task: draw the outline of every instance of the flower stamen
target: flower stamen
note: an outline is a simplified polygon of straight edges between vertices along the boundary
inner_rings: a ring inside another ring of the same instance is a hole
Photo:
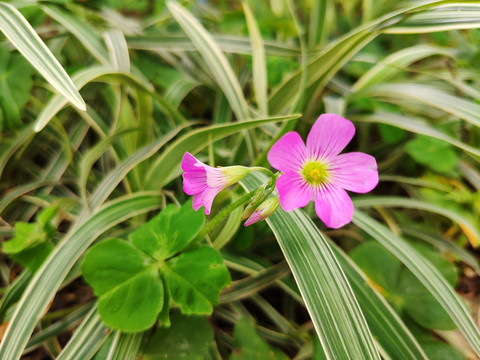
[[[306,163],[302,170],[302,175],[305,180],[311,185],[319,185],[327,182],[329,175],[328,168],[327,164],[317,161],[311,161]]]

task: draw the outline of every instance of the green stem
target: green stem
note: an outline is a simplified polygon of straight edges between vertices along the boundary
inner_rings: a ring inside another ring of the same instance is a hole
[[[252,171],[260,171],[265,173],[272,179],[273,185],[275,185],[276,175],[270,170],[266,168],[257,166],[255,167],[248,168]]]
[[[199,241],[217,225],[222,220],[227,216],[236,208],[240,206],[249,201],[254,194],[256,190],[255,189],[229,205],[219,212],[211,221],[206,224],[198,235],[196,240],[194,241],[195,243]]]

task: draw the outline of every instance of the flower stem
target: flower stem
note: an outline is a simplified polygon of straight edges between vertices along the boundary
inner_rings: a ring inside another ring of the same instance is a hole
[[[254,194],[256,190],[253,190],[240,198],[223,209],[209,222],[206,224],[197,236],[195,243],[199,241],[215,227],[222,220],[227,216],[236,208],[243,205],[244,203],[249,201]]]

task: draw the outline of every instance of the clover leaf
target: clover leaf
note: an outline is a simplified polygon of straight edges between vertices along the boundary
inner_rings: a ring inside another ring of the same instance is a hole
[[[212,304],[217,304],[219,293],[222,288],[230,283],[230,276],[228,271],[223,263],[223,259],[220,253],[216,250],[207,246],[203,246],[191,251],[183,253],[167,262],[163,270],[163,275],[171,296],[174,303],[181,307],[183,313],[188,314],[211,314],[213,310]]]
[[[147,329],[153,325],[159,312],[163,306],[163,285],[159,278],[158,271],[154,264],[151,264],[150,259],[131,244],[121,239],[109,239],[96,245],[89,251],[82,264],[82,272],[85,279],[94,289],[95,295],[99,296],[99,313],[106,325],[126,331],[139,331]]]
[[[164,260],[174,255],[186,247],[195,237],[203,226],[205,219],[204,215],[200,212],[196,212],[192,209],[191,200],[179,208],[174,205],[169,205],[154,218],[130,234],[130,241],[139,249],[158,260]]]
[[[129,241],[121,239],[111,239],[105,240],[92,247],[87,253],[82,264],[82,272],[85,279],[93,288],[98,298],[98,307],[100,316],[106,325],[127,332],[132,332],[146,330],[158,320],[166,327],[170,326],[170,308],[172,303],[179,306],[184,314],[210,314],[213,310],[213,304],[217,304],[220,290],[230,282],[230,276],[220,253],[215,249],[205,246],[195,246],[191,244],[203,226],[205,216],[200,212],[194,212],[190,201],[180,208],[172,205],[167,206],[160,214],[129,235]]]
[[[54,245],[51,240],[55,234],[56,230],[51,221],[59,208],[53,206],[44,209],[38,213],[35,223],[19,222],[15,223],[15,236],[11,239],[2,244],[2,249],[3,253],[9,254],[11,258],[29,270],[34,271],[40,266],[53,249]]]

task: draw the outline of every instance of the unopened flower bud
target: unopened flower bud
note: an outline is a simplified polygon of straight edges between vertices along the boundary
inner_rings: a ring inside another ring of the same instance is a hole
[[[267,199],[259,205],[245,223],[244,226],[248,226],[253,224],[259,221],[265,220],[269,216],[275,212],[278,208],[280,204],[277,196]]]
[[[265,185],[263,185],[256,190],[250,201],[244,211],[241,217],[242,222],[243,221],[249,218],[253,213],[258,206],[259,205],[259,201],[261,200],[265,193]]]

